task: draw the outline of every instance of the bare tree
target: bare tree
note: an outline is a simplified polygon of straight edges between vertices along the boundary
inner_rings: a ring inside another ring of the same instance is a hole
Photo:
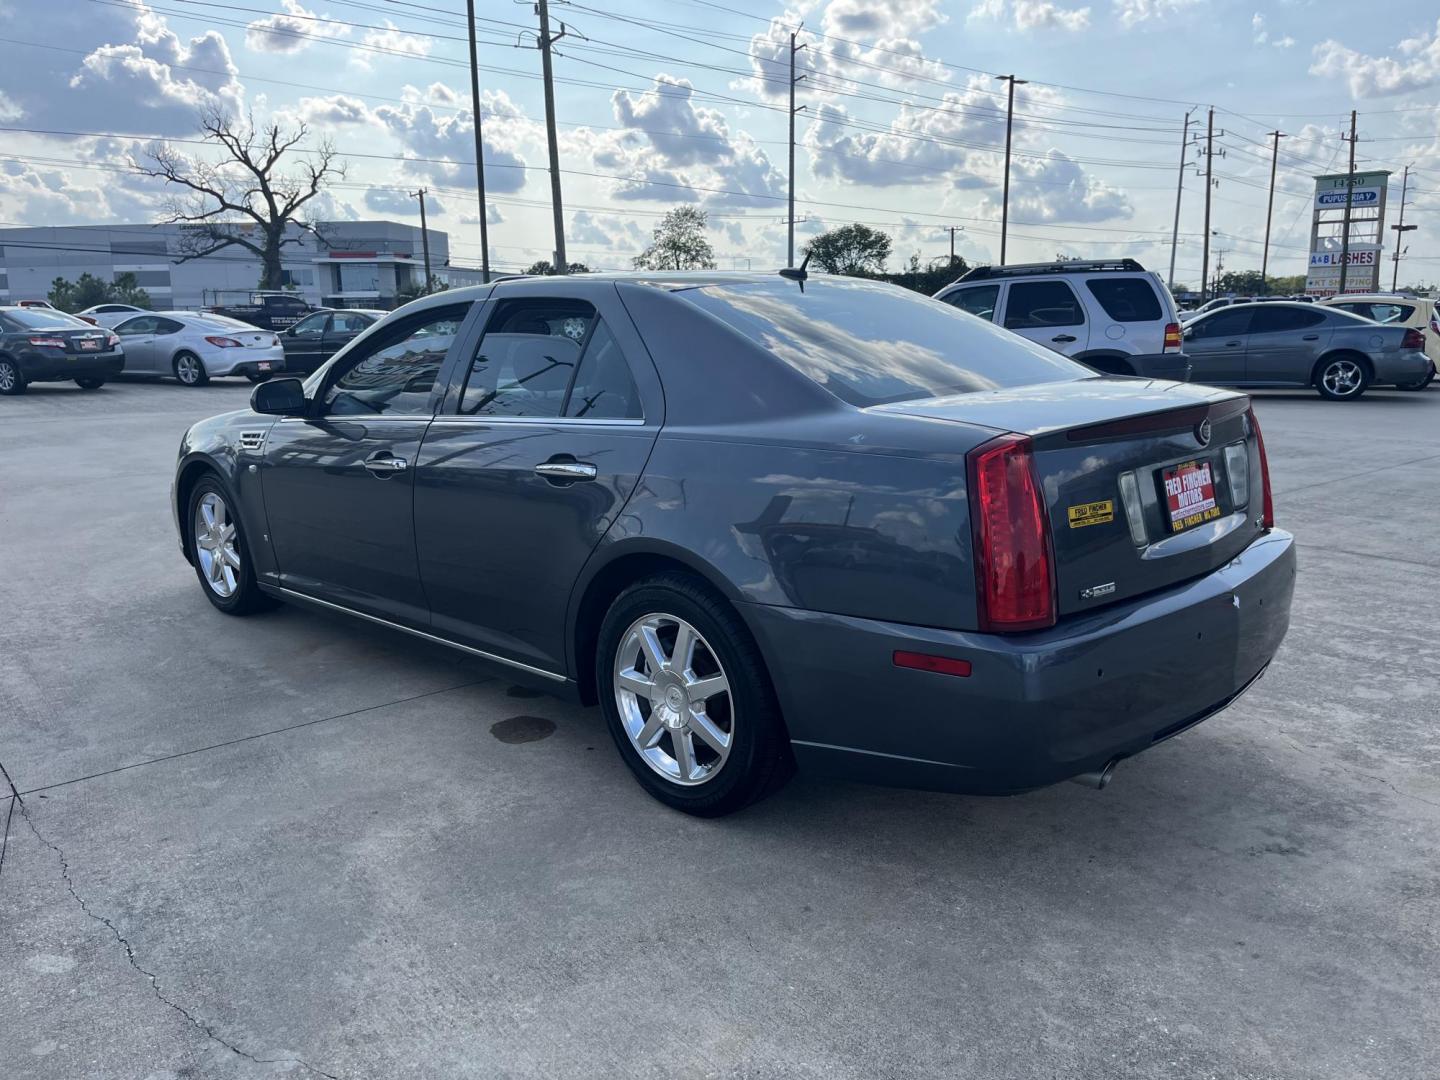
[[[301,216],[302,208],[323,191],[328,183],[345,177],[345,168],[328,138],[310,151],[297,149],[309,132],[304,122],[290,130],[274,121],[257,128],[252,116],[241,123],[214,109],[201,114],[200,123],[205,141],[221,147],[226,155],[220,162],[193,161],[167,143],[146,151],[146,160],[132,159],[131,166],[140,174],[161,179],[181,190],[165,202],[166,222],[193,225],[182,233],[180,262],[201,258],[234,245],[252,252],[262,263],[261,289],[279,289],[284,285],[280,253],[285,245],[301,244],[303,232],[324,240],[315,224]]]

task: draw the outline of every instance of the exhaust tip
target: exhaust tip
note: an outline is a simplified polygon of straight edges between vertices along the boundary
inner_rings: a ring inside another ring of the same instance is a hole
[[[1101,769],[1082,773],[1070,778],[1073,782],[1098,790],[1104,789],[1110,782],[1120,759],[1115,757]]]

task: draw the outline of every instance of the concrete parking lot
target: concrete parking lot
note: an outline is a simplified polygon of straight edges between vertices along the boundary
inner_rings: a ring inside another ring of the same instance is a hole
[[[166,500],[177,443],[189,421],[245,403],[249,385],[124,384],[92,393],[43,384],[0,406],[0,819],[8,823],[0,871],[0,1076],[20,1078],[535,1077],[1417,1078],[1440,1075],[1440,499],[1440,388],[1334,405],[1302,392],[1256,396],[1271,458],[1279,523],[1298,534],[1301,570],[1291,635],[1267,678],[1232,710],[1124,765],[1104,793],[1069,784],[1018,798],[989,801],[798,779],[776,797],[731,819],[701,822],[667,811],[640,791],[616,755],[598,714],[523,691],[460,653],[293,606],[241,621],[214,612],[177,549]]]

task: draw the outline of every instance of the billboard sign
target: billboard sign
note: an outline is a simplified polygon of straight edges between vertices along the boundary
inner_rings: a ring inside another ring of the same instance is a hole
[[[1350,204],[1352,208],[1367,207],[1378,207],[1381,199],[1382,189],[1378,187],[1357,187],[1350,192]],[[1315,202],[1316,209],[1344,209],[1346,202],[1346,191],[1340,190],[1317,191]]]
[[[1379,259],[1379,248],[1373,245],[1355,245],[1348,253],[1346,261],[1350,267],[1375,265]],[[1341,264],[1341,250],[1325,250],[1311,253],[1309,262],[1310,268],[1334,267],[1338,276],[1338,269]]]

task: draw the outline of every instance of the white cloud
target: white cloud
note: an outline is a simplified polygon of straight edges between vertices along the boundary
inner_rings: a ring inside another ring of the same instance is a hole
[[[1126,193],[1086,173],[1080,165],[1059,151],[1051,149],[1044,159],[1017,158],[1012,161],[1012,183],[1010,195],[1010,216],[1012,221],[1028,221],[1034,223],[1065,222],[1094,222],[1127,218],[1133,216],[1133,207]],[[999,218],[1001,201],[993,190],[982,201],[982,210]]]
[[[693,89],[690,81],[661,73],[655,77],[651,88],[639,94],[617,89],[612,96],[612,107],[617,122],[625,127],[641,129],[661,161],[670,166],[681,166],[718,161],[732,155],[729,131],[724,116],[718,110],[696,107],[692,101]]]
[[[391,54],[405,57],[422,58],[428,56],[432,47],[432,39],[404,33],[389,20],[384,19],[386,29],[368,31],[362,38],[362,43],[380,52],[355,51],[351,57],[351,62],[358,67],[369,69],[375,60]]]
[[[419,217],[419,204],[417,199],[405,189],[395,187],[370,188],[364,194],[364,202],[367,209],[394,216]],[[447,214],[447,208],[438,196],[427,193],[426,202],[427,216],[433,218]],[[404,178],[399,178],[394,182],[402,183]]]
[[[988,19],[1003,22],[1010,22],[1021,31],[1056,29],[1075,32],[1089,27],[1091,9],[1087,6],[1079,8],[1063,8],[1048,0],[982,0],[971,11],[968,18],[972,20]]]
[[[445,97],[433,85],[424,92],[408,85],[402,92],[403,104],[381,106],[371,111],[372,118],[400,141],[404,149],[403,167],[407,175],[442,186],[448,185],[473,188],[476,182],[474,166],[468,163],[474,156],[474,124],[469,108],[441,112],[432,105]],[[518,149],[529,136],[529,121],[504,91],[483,91],[481,96],[487,193],[507,194],[519,191],[526,182],[526,161]]]
[[[1153,21],[1159,22],[1180,11],[1195,5],[1200,0],[1113,0],[1115,14],[1123,26],[1129,28],[1141,23]]]
[[[1440,82],[1440,19],[1437,19],[1435,31],[1399,41],[1395,49],[1399,56],[1372,56],[1361,53],[1332,39],[1315,46],[1310,73],[1322,77],[1345,77],[1353,97],[1361,98],[1403,93],[1427,88]]]
[[[313,40],[341,38],[349,34],[349,27],[329,20],[329,15],[322,16],[303,7],[299,0],[281,0],[282,12],[253,21],[247,25],[245,39],[247,47],[255,51],[283,54],[296,53],[308,47]]]
[[[366,104],[359,99],[341,94],[336,94],[325,97],[306,97],[299,100],[294,111],[297,118],[309,124],[328,128],[348,124],[366,124],[374,122],[374,118]]]
[[[1254,44],[1263,46],[1268,44],[1276,48],[1287,49],[1295,45],[1295,39],[1287,34],[1277,38],[1272,38],[1268,29],[1265,17],[1262,13],[1256,12],[1252,18],[1252,39]]]

